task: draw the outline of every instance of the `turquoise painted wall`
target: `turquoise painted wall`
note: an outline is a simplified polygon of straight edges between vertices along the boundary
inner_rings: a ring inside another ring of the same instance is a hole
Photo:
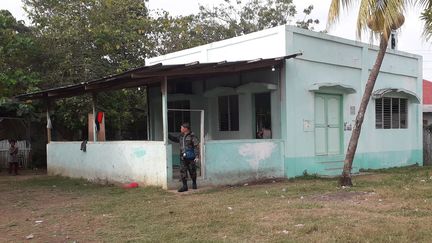
[[[279,140],[231,140],[227,141],[210,141],[206,143],[205,150],[206,165],[205,178],[208,184],[217,185],[236,184],[241,182],[265,178],[279,178],[284,176],[284,151],[283,141]]]
[[[403,151],[371,152],[365,153],[356,153],[352,172],[356,173],[360,171],[360,169],[378,169],[395,167],[413,165],[421,162],[423,158],[423,150],[405,150]],[[333,156],[317,156],[305,157],[285,158],[285,176],[289,178],[300,176],[305,172],[311,175],[314,174],[332,176],[340,175],[342,172],[344,155],[337,155]]]
[[[330,89],[321,92],[342,95],[343,99],[342,110],[344,123],[353,125],[365,84],[377,53],[376,47],[366,44],[290,27],[286,28],[288,54],[302,49],[303,55],[297,58],[288,60],[285,67],[286,71],[284,80],[286,105],[286,111],[281,111],[286,121],[283,125],[282,130],[286,130],[285,157],[285,175],[289,177],[301,175],[306,169],[308,173],[316,173],[324,175],[338,175],[342,169],[344,154],[333,156],[315,156],[315,134],[314,129],[304,129],[304,120],[314,122],[314,101],[315,93],[308,90],[314,83],[337,83],[351,86],[356,89],[356,93],[350,94]],[[409,99],[408,129],[375,129],[375,100],[371,99],[366,114],[354,164],[354,171],[364,168],[382,168],[422,163],[422,141],[421,106],[413,100]],[[421,63],[421,57],[415,55],[389,50],[384,60],[375,88],[403,88],[414,92],[421,96],[422,92]],[[342,131],[343,146],[342,150],[345,154],[352,131]],[[355,114],[350,114],[351,106],[355,106]]]

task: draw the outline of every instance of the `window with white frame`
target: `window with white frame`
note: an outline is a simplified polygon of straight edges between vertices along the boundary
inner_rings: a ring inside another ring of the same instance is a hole
[[[383,98],[377,99],[375,101],[376,127],[378,129],[406,129],[408,125],[407,123],[408,105],[408,100],[403,98],[396,98],[387,97]]]
[[[178,132],[180,131],[180,127],[183,122],[191,122],[190,119],[190,112],[188,111],[172,111],[172,110],[168,112],[168,131],[171,132]],[[186,109],[186,110],[190,109],[190,104],[189,100],[180,100],[178,101],[169,101],[167,104],[168,109]]]
[[[228,96],[221,96],[218,98],[219,118],[219,131],[239,131],[239,106],[238,95],[232,95]]]

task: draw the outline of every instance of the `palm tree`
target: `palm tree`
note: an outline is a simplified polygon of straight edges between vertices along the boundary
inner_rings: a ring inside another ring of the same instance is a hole
[[[360,6],[357,21],[357,35],[359,39],[362,33],[370,29],[372,37],[380,39],[379,50],[375,63],[370,73],[359,108],[345,158],[343,171],[340,180],[340,186],[352,186],[351,175],[352,165],[356,150],[366,110],[368,104],[386,52],[391,31],[397,29],[403,24],[404,20],[403,14],[407,5],[413,1],[405,0],[332,0],[329,11],[328,20],[328,26],[334,23],[338,18],[343,9],[349,10],[352,6],[354,2],[359,2]],[[426,2],[431,0],[422,0]]]
[[[419,4],[424,8],[423,12],[421,14],[420,19],[424,21],[424,29],[423,36],[429,41],[432,36],[432,0],[418,0]]]

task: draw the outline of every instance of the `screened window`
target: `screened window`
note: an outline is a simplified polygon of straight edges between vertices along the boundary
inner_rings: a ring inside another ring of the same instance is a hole
[[[375,99],[376,129],[403,129],[407,128],[407,99],[399,98],[395,98],[385,97],[387,98]]]
[[[183,122],[190,122],[190,112],[188,111],[169,111],[168,114],[168,131],[171,132],[178,132],[180,131],[180,127]],[[190,104],[189,100],[182,100],[178,101],[171,101],[167,103],[168,110],[169,109],[190,109]]]
[[[238,131],[239,129],[239,105],[238,96],[236,95],[233,95],[229,96],[223,96],[219,97],[218,101],[219,113],[219,130],[222,131]]]

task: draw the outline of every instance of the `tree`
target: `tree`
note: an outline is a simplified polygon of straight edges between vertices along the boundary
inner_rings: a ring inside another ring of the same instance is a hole
[[[144,0],[126,0],[122,1],[106,0],[69,0],[65,1],[55,0],[25,0],[25,7],[31,21],[34,26],[35,40],[41,47],[43,51],[40,72],[44,79],[41,88],[51,88],[88,81],[144,65],[145,58],[154,55],[154,43],[151,26],[151,20]],[[57,101],[54,119],[58,132],[63,131],[63,137],[70,139],[76,135],[68,134],[70,130],[75,131],[82,127],[86,127],[87,114],[88,110],[82,108],[91,106],[91,98],[83,96]],[[126,121],[129,116],[125,109],[113,110],[118,107],[114,104],[123,104],[131,95],[138,99],[146,100],[146,97],[129,90],[112,96],[101,95],[98,99],[98,107],[105,108],[108,114],[115,114],[117,119]],[[64,126],[62,130],[57,126]]]
[[[153,50],[152,42],[149,37],[150,27],[150,20],[144,0],[127,0],[123,1],[105,0],[70,0],[66,1],[25,0],[25,7],[30,19],[35,27],[36,35],[44,50],[45,82],[51,84],[60,85],[71,84],[105,76],[114,72],[120,72],[138,66],[144,65],[144,60]]]
[[[362,0],[358,1],[346,0],[332,0],[329,11],[328,18],[329,25],[333,24],[338,17],[343,8],[350,9],[353,2],[360,2],[360,8],[357,20],[357,36],[361,37],[362,32],[370,28],[371,34],[380,40],[379,49],[375,63],[370,73],[355,121],[354,127],[352,132],[344,162],[344,166],[340,181],[340,186],[352,186],[351,173],[353,161],[357,147],[359,137],[360,137],[362,125],[367,107],[387,49],[388,42],[391,31],[397,29],[403,24],[404,20],[403,12],[409,1],[403,0]]]
[[[8,10],[0,10],[0,97],[0,108],[3,114],[18,115],[28,114],[29,107],[23,104],[19,104],[13,101],[12,97],[18,94],[28,92],[37,89],[37,85],[41,82],[40,75],[35,70],[40,62],[40,48],[33,40],[31,28],[25,26],[23,21],[17,21]]]
[[[420,19],[424,21],[424,30],[423,35],[428,41],[432,36],[432,1],[430,0],[418,0],[419,3],[424,9],[421,14]]]
[[[303,10],[304,15],[303,19],[294,20],[297,13],[296,7],[291,0],[250,0],[244,1],[238,0],[234,1],[230,0],[226,0],[221,5],[209,8],[200,5],[200,10],[198,14],[186,16],[174,17],[163,11],[155,14],[157,17],[154,23],[153,33],[158,36],[157,53],[163,54],[230,38],[285,24],[294,23],[299,27],[307,29],[313,29],[314,25],[319,23],[319,19],[313,19],[309,17],[313,9],[312,5]]]

